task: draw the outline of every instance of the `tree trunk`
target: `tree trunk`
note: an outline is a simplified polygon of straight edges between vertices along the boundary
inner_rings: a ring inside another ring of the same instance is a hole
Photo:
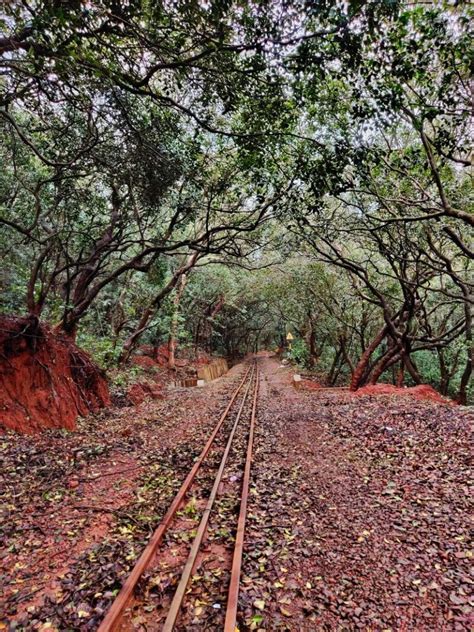
[[[187,279],[186,274],[182,274],[175,295],[173,302],[173,312],[170,326],[170,330],[168,344],[168,368],[175,370],[176,368],[175,359],[175,355],[177,343],[177,338],[179,322],[179,310],[181,299],[185,289]]]
[[[405,352],[402,357],[405,366],[407,370],[416,384],[422,384],[422,378],[414,362],[410,357],[409,352]]]
[[[369,380],[370,384],[376,384],[382,375],[391,365],[393,360],[400,357],[400,353],[397,353],[397,348],[390,348],[378,361],[375,366],[373,370]]]
[[[197,252],[190,255],[183,266],[177,269],[169,281],[160,291],[144,311],[135,329],[124,343],[122,353],[119,360],[119,365],[125,364],[136,347],[140,338],[146,330],[149,323],[153,315],[160,307],[165,299],[172,291],[176,286],[178,282],[195,264],[199,255]]]
[[[440,384],[439,388],[441,394],[446,396],[448,391],[449,384],[450,378],[449,373],[447,368],[443,349],[438,349],[438,356],[440,372]]]
[[[345,361],[348,366],[351,373],[351,380],[353,376],[355,369],[348,352],[347,347],[347,340],[345,335],[341,335],[340,338],[340,348]]]
[[[327,379],[328,384],[332,386],[333,384],[334,386],[334,378],[337,366],[342,353],[340,346],[339,346],[336,350],[330,370]]]
[[[53,330],[58,336],[62,336],[67,338],[73,342],[75,342],[77,337],[78,323],[77,321],[73,321],[75,322],[65,323],[61,322],[54,327],[53,326]]]
[[[119,360],[119,364],[121,365],[125,364],[128,360],[131,354],[136,347],[139,339],[143,333],[146,329],[149,321],[153,312],[152,308],[147,308],[143,312],[139,322],[135,329],[132,333],[127,339],[124,343],[122,352]]]
[[[403,362],[401,362],[399,370],[397,375],[396,382],[396,386],[399,388],[403,387],[404,379],[405,366]]]
[[[473,369],[474,361],[474,352],[472,328],[472,316],[471,307],[468,299],[467,290],[466,291],[464,307],[465,309],[465,336],[467,344],[467,359],[465,368],[461,378],[458,396],[458,403],[462,405],[467,405],[467,389]]]
[[[369,364],[371,356],[385,338],[387,333],[388,328],[385,324],[371,343],[367,347],[363,353],[353,373],[350,386],[350,390],[355,391],[360,385],[361,380]]]
[[[311,368],[315,366],[317,359],[317,353],[315,341],[315,333],[311,324],[309,324],[307,339],[307,343],[309,354],[308,363]]]

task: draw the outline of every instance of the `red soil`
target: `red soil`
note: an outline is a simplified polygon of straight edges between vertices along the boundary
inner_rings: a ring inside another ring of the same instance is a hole
[[[143,345],[138,348],[138,353],[132,359],[133,364],[147,368],[158,365],[167,367],[169,359],[169,350],[167,344],[163,344],[158,347],[154,347],[151,345]],[[176,366],[181,367],[192,365],[200,366],[209,364],[212,360],[211,356],[203,350],[199,349],[195,358],[194,351],[187,349],[182,349],[179,355],[175,362]]]
[[[133,365],[138,366],[144,368],[153,368],[157,366],[157,362],[151,357],[146,355],[135,355],[131,360]]]
[[[135,355],[132,362],[141,366],[156,366],[156,364],[163,366],[167,366],[169,357],[168,347],[165,343],[157,347],[150,345],[141,345],[138,349],[138,354]],[[148,363],[151,359],[152,364]]]
[[[449,404],[456,405],[453,401],[443,397],[434,389],[428,385],[420,385],[413,387],[401,388],[388,384],[382,384],[370,385],[363,387],[352,393],[352,396],[359,397],[369,395],[388,395],[400,397],[401,396],[411,396],[418,400],[426,400],[444,404]]]
[[[136,406],[142,403],[146,398],[157,399],[161,399],[164,397],[159,386],[155,384],[151,384],[147,382],[141,382],[133,384],[128,390],[127,393],[127,398]]]
[[[166,343],[155,349],[155,358],[159,365],[167,366],[168,364],[169,358],[169,354],[168,345],[167,347]]]
[[[109,390],[105,378],[86,353],[75,345],[71,339],[56,334],[46,325],[31,317],[22,318],[2,317],[0,321],[0,429],[9,429],[28,434],[47,428],[60,428],[75,429],[77,415],[83,416],[110,404]]]
[[[180,351],[180,357],[175,360],[175,368],[172,370],[167,367],[169,359],[168,347],[165,343],[156,348],[151,345],[143,345],[138,348],[138,353],[131,358],[131,363],[143,369],[145,379],[129,386],[126,392],[126,397],[129,403],[138,406],[148,399],[164,399],[163,389],[167,383],[174,383],[178,380],[185,380],[190,377],[195,379],[197,367],[211,363],[212,357],[202,350],[198,350],[197,357],[194,357],[194,350],[184,349]]]
[[[321,384],[315,381],[307,379],[302,379],[301,382],[301,388],[305,389],[306,390],[317,390],[321,388]]]
[[[142,345],[137,349],[137,354],[139,354],[145,356],[149,356],[150,358],[154,358],[155,354],[155,348],[151,345]]]

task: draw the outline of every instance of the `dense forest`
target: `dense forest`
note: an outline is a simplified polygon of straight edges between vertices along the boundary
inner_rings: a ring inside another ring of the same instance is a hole
[[[295,337],[288,356],[329,385],[350,384],[352,389],[380,381],[400,385],[427,384],[465,404],[472,399],[473,332],[472,313],[473,203],[472,186],[472,9],[467,2],[404,2],[395,0],[321,1],[114,1],[28,0],[3,4],[0,22],[0,123],[1,127],[0,218],[0,388],[0,420],[11,427],[28,426],[28,420],[53,409],[55,415],[84,414],[110,401],[104,372],[121,379],[134,354],[144,345],[167,346],[171,369],[177,356],[205,351],[235,359],[260,349],[284,349],[288,331]]]
[[[0,9],[0,631],[15,632],[469,632],[473,630],[472,558],[474,388],[473,369],[474,240],[473,135],[474,3],[467,0],[5,0]]]

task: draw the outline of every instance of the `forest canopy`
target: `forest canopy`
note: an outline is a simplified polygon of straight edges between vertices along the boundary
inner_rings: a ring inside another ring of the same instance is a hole
[[[331,385],[349,383],[353,389],[379,380],[411,384],[429,383],[465,404],[472,397],[473,211],[472,164],[472,9],[467,2],[404,2],[395,0],[317,1],[100,1],[27,0],[3,4],[0,16],[0,210],[1,378],[7,385],[12,336],[51,337],[84,348],[104,370],[126,365],[140,344],[162,345],[175,338],[179,349],[203,349],[233,357],[263,348],[283,348],[288,330],[295,336],[291,357]]]

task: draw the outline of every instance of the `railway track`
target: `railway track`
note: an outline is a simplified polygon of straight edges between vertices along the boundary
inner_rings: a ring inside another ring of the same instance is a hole
[[[99,627],[98,632],[121,632],[140,630],[170,632],[174,630],[221,630],[235,632],[246,515],[256,418],[259,377],[257,364],[255,360],[248,368],[232,395],[203,449],[180,488],[163,519],[153,534]]]

